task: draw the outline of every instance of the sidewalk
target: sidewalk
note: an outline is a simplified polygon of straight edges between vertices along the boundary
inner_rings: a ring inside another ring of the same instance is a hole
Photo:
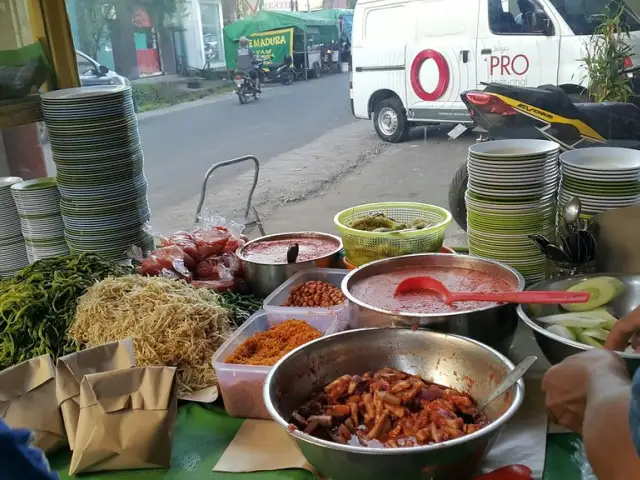
[[[465,135],[456,140],[448,140],[445,130],[429,130],[427,140],[417,139],[411,142],[391,146],[363,166],[354,170],[322,190],[314,194],[312,198],[285,205],[265,217],[263,221],[267,233],[272,233],[296,230],[309,230],[337,232],[332,219],[336,213],[348,207],[373,202],[396,201],[413,201],[431,204],[448,208],[448,194],[449,184],[459,165],[465,161],[468,147],[475,142],[475,134]],[[466,235],[453,221],[447,231],[445,243],[451,246],[466,246]],[[421,136],[422,131],[418,130],[413,137]]]
[[[201,99],[221,92],[228,91],[232,88],[232,83],[226,79],[206,79],[194,77],[184,77],[176,75],[159,75],[140,78],[131,82],[135,100],[140,112],[154,110],[182,103]]]

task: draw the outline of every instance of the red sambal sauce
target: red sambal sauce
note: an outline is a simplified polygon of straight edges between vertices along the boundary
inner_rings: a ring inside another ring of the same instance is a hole
[[[454,267],[408,267],[374,275],[357,282],[350,289],[353,296],[357,299],[373,307],[393,312],[400,312],[424,314],[433,314],[475,310],[495,305],[487,302],[457,302],[450,305],[445,304],[437,294],[426,291],[419,291],[404,293],[394,297],[395,287],[404,279],[417,276],[429,276],[440,281],[452,292],[506,292],[515,291],[514,287],[509,281],[486,272]]]
[[[251,262],[263,264],[287,264],[287,250],[296,243],[299,247],[299,252],[296,261],[298,263],[314,260],[328,256],[337,251],[339,246],[336,242],[329,239],[315,238],[295,238],[283,240],[270,240],[260,241],[246,245],[241,252],[241,257],[246,260]]]

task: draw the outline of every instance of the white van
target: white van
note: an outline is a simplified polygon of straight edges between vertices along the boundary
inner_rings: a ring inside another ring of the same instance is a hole
[[[586,84],[586,73],[582,65],[585,44],[601,21],[603,12],[610,3],[626,8],[625,20],[631,32],[631,45],[636,55],[640,52],[640,19],[620,0],[358,0],[354,13],[352,47],[353,69],[350,95],[354,115],[359,118],[373,119],[375,130],[382,139],[396,143],[406,138],[410,126],[418,124],[472,124],[469,114],[460,98],[460,92],[483,87],[484,82],[502,82],[514,85],[533,87],[550,84],[559,86],[569,94],[582,95]],[[632,58],[625,60],[625,66],[632,66]]]

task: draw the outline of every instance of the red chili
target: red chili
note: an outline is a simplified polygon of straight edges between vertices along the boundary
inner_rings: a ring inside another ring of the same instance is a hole
[[[508,465],[500,468],[489,473],[478,476],[473,480],[532,480],[532,470],[524,465]]]

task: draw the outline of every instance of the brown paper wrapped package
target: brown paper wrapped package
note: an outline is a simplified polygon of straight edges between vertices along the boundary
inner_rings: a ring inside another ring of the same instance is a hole
[[[25,428],[33,431],[33,445],[41,449],[45,452],[50,452],[66,444],[65,432],[56,397],[55,371],[50,355],[44,355],[26,361],[0,372],[0,417],[10,426],[14,428]]]
[[[71,354],[58,359],[56,369],[56,397],[61,409],[66,433],[71,451],[75,448],[75,436],[78,423],[80,384],[85,375],[90,374],[130,368],[136,366],[132,339],[126,339],[121,341],[109,343]]]
[[[87,375],[82,381],[80,391],[80,413],[75,445],[70,466],[70,476],[82,472],[170,467],[173,436],[177,413],[177,390],[174,367],[139,367],[130,369]]]

